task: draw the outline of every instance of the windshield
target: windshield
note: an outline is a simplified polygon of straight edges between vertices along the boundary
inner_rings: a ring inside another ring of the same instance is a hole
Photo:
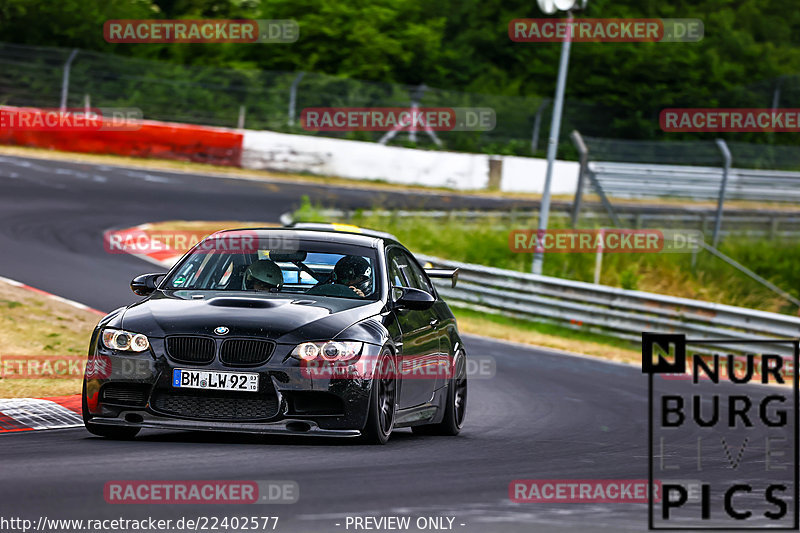
[[[332,245],[328,243],[296,242],[297,246],[290,250],[262,248],[247,250],[225,251],[212,246],[201,247],[190,253],[164,282],[162,289],[178,289],[249,292],[254,293],[302,293],[315,296],[328,296],[359,299],[378,299],[380,284],[376,275],[376,255],[374,250],[365,247]]]

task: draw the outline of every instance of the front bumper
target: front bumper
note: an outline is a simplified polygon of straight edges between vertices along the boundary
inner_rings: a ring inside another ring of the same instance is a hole
[[[316,374],[312,376],[300,366],[300,362],[287,356],[294,347],[278,344],[267,364],[255,367],[233,367],[225,365],[216,358],[209,364],[190,364],[173,361],[165,355],[162,342],[155,338],[150,352],[141,355],[108,351],[94,344],[87,371],[84,392],[87,411],[84,418],[93,424],[161,429],[239,432],[262,434],[307,434],[346,437],[358,436],[366,423],[372,384],[371,376],[336,378]],[[254,372],[259,374],[259,392],[237,392],[176,388],[171,385],[174,368],[232,372]],[[365,344],[362,358],[379,354],[379,346]],[[130,396],[109,397],[109,391],[116,389],[133,391]]]
[[[163,417],[139,410],[119,412],[118,417],[93,417],[90,423],[106,426],[120,426],[156,429],[231,432],[258,434],[274,434],[311,435],[333,437],[356,437],[361,435],[361,431],[344,429],[323,429],[313,420],[287,418],[279,421],[259,423],[210,421],[189,420]],[[134,421],[126,420],[132,416],[139,418]]]

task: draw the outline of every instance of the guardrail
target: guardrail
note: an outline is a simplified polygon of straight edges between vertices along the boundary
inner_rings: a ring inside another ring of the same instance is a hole
[[[534,321],[554,323],[576,329],[585,329],[613,337],[639,342],[643,331],[670,333],[685,333],[687,337],[719,341],[745,341],[759,339],[800,337],[800,318],[781,314],[638,291],[628,290],[447,260],[425,255],[417,255],[418,259],[437,268],[459,268],[458,285],[452,289],[448,282],[435,281],[438,291],[451,305]],[[764,347],[745,343],[729,344],[714,342],[715,347],[723,346],[733,352],[762,352]],[[774,352],[784,356],[792,356],[791,347],[775,347]]]
[[[621,198],[669,197],[688,198],[695,200],[712,200],[718,198],[723,174],[723,168],[681,165],[670,165],[592,161],[588,163],[588,170],[594,178],[592,182],[593,188],[598,184],[606,196]],[[731,168],[725,194],[727,200],[739,200],[785,202],[800,202],[800,172]]]

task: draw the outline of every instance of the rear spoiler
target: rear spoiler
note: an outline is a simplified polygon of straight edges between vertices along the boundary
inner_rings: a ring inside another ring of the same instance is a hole
[[[425,268],[425,271],[429,277],[434,278],[441,278],[445,279],[447,278],[451,279],[451,287],[455,288],[457,281],[459,272],[459,268],[451,269]]]

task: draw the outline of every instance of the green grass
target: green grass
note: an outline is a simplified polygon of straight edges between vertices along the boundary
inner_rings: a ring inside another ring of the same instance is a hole
[[[484,320],[496,325],[511,327],[522,332],[569,338],[578,341],[601,344],[611,347],[629,350],[640,350],[640,344],[612,337],[582,329],[575,329],[553,324],[540,322],[524,321],[515,318],[453,306],[452,310],[457,320]]]

